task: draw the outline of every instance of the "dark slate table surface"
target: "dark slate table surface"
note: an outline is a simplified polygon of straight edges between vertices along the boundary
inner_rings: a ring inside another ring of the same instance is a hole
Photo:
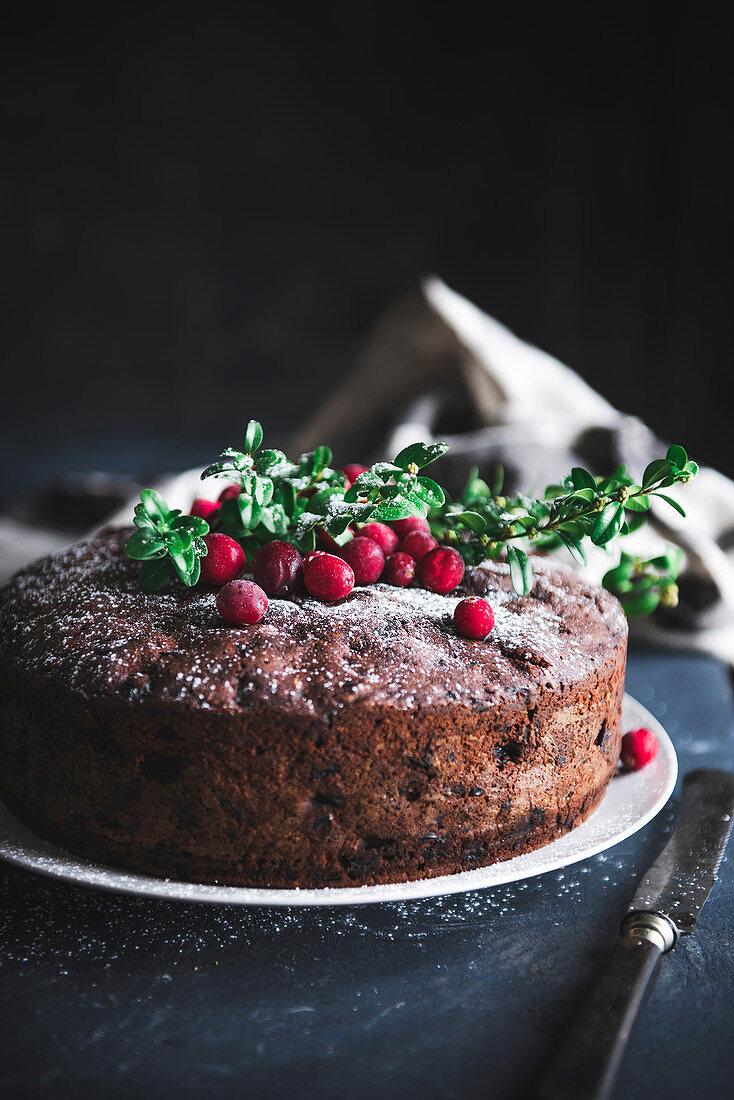
[[[254,910],[173,904],[93,892],[2,866],[2,958],[0,1092],[3,1097],[423,1097],[427,1098],[528,1097],[562,1033],[605,965],[636,882],[664,843],[674,820],[674,800],[648,827],[627,841],[583,863],[524,882],[449,898],[330,910]],[[619,1098],[730,1098],[734,1090],[734,1050],[731,1012],[734,987],[734,869],[729,858],[695,932],[662,961],[657,984],[636,1029],[616,1094]],[[734,766],[734,709],[728,671],[709,657],[644,652],[631,655],[627,689],[663,721],[677,746],[682,773],[699,766]]]

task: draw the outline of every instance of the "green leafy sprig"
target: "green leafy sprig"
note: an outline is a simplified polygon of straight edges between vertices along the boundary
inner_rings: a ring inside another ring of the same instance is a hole
[[[532,585],[532,569],[527,550],[532,542],[537,548],[550,550],[565,546],[578,564],[586,564],[586,543],[606,547],[618,537],[630,534],[644,523],[654,498],[662,499],[684,517],[685,513],[679,503],[662,491],[669,486],[688,482],[697,474],[698,467],[680,446],[671,446],[665,459],[656,459],[646,467],[640,484],[636,483],[623,465],[607,477],[597,477],[585,469],[576,466],[561,484],[548,486],[541,499],[530,499],[522,495],[506,498],[501,495],[502,480],[501,471],[492,489],[474,471],[459,501],[449,503],[431,519],[432,531],[439,540],[455,544],[469,564],[497,555],[506,549],[513,586],[518,593],[527,595]],[[665,562],[666,576],[671,576],[672,562]],[[649,573],[658,569],[656,564],[643,572]]]
[[[343,473],[332,466],[332,450],[322,445],[291,462],[282,451],[262,449],[263,431],[259,422],[251,420],[246,428],[243,451],[228,447],[200,476],[226,478],[240,490],[223,501],[217,515],[217,529],[239,541],[249,562],[259,546],[276,538],[292,542],[304,553],[314,548],[319,534],[328,534],[339,546],[350,540],[354,527],[369,521],[391,522],[411,516],[427,517],[433,533],[441,543],[454,546],[470,565],[506,553],[512,585],[519,595],[529,594],[533,583],[531,546],[548,551],[565,546],[577,562],[586,564],[586,543],[608,548],[612,542],[643,525],[654,498],[661,499],[685,516],[682,507],[662,490],[691,480],[699,469],[680,446],[669,447],[665,458],[651,461],[638,485],[622,465],[610,476],[599,477],[578,466],[559,484],[549,486],[538,500],[523,495],[503,496],[501,468],[491,486],[473,471],[458,501],[450,500],[440,486],[421,471],[449,449],[446,443],[415,443],[403,449],[392,462],[379,462],[364,471],[350,487]],[[135,511],[137,530],[126,547],[127,556],[144,561],[140,586],[151,592],[176,575],[187,585],[195,584],[200,574],[200,557],[206,554],[207,522],[171,509],[154,490],[145,490]],[[623,552],[619,565],[607,572],[602,583],[619,597],[630,615],[650,614],[658,605],[672,606],[677,599],[676,581],[681,554],[671,551],[646,562]]]
[[[206,555],[207,549],[203,537],[210,529],[205,520],[170,509],[162,496],[153,489],[144,489],[141,494],[141,501],[135,508],[134,523],[137,529],[128,541],[125,551],[128,557],[143,562],[140,577],[140,587],[147,592],[155,591],[176,575],[187,586],[196,585],[200,575],[200,558]]]
[[[402,450],[392,463],[377,463],[364,473],[349,488],[342,472],[333,468],[331,448],[323,446],[301,455],[297,462],[290,462],[281,451],[259,449],[263,436],[260,424],[251,420],[245,436],[245,452],[228,449],[201,476],[225,477],[242,487],[240,494],[223,502],[219,518],[219,529],[238,540],[248,557],[262,544],[275,538],[292,541],[304,552],[314,548],[318,531],[324,531],[340,545],[350,539],[350,524],[373,520],[387,522],[413,515],[426,516],[430,508],[440,507],[445,499],[443,491],[433,480],[420,474],[421,469],[446,452],[447,444],[414,444]]]

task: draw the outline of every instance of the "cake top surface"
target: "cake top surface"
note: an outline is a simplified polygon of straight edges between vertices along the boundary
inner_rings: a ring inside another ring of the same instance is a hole
[[[123,555],[130,528],[108,531],[28,566],[0,591],[0,655],[23,668],[52,679],[88,696],[110,696],[134,703],[150,699],[202,708],[242,709],[260,705],[305,718],[324,719],[355,702],[406,709],[452,705],[480,707],[516,697],[523,707],[543,684],[576,682],[599,673],[625,642],[628,624],[619,603],[609,593],[585,583],[569,569],[550,559],[535,559],[533,592],[520,598],[512,591],[507,564],[492,561],[469,570],[456,594],[441,596],[420,588],[398,588],[383,584],[354,589],[342,603],[328,605],[305,596],[290,600],[271,599],[263,622],[241,629],[223,624],[215,605],[215,590],[204,587],[188,589],[172,584],[152,596],[138,588],[138,565]],[[458,601],[467,595],[484,595],[495,612],[495,627],[485,641],[470,641],[456,634],[451,616]]]

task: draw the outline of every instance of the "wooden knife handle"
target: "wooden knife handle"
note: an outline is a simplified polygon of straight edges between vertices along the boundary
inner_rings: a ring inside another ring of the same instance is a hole
[[[562,1045],[537,1095],[539,1100],[605,1100],[611,1095],[629,1039],[634,1021],[641,1008],[658,963],[667,946],[661,937],[649,934],[648,930],[633,929],[623,935],[594,994]]]

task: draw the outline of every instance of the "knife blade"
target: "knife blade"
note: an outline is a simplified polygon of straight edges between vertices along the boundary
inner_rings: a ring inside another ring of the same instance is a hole
[[[691,933],[714,884],[732,827],[734,812],[734,774],[715,770],[700,770],[689,773],[684,780],[682,806],[672,837],[656,861],[643,877],[628,911],[627,920],[637,912],[661,913],[676,926],[677,935]]]
[[[661,956],[674,948],[679,936],[691,934],[714,884],[732,828],[734,816],[734,774],[725,771],[701,769],[690,773],[684,778],[681,807],[671,839],[641,880],[621,927],[621,939],[592,998],[564,1041],[538,1094],[541,1100],[604,1100],[611,1095],[636,1016],[642,1006]]]

